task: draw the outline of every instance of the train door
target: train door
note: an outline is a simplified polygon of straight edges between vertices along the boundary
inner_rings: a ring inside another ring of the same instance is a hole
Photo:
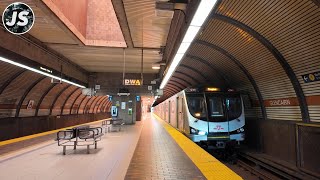
[[[178,115],[179,129],[180,131],[184,131],[184,123],[183,119],[184,121],[183,116],[184,112],[183,111],[183,107],[184,103],[183,105],[184,101],[182,100],[184,100],[181,96],[179,99]]]
[[[175,126],[178,130],[179,128],[179,97],[177,97],[176,100],[176,126]]]
[[[168,122],[170,125],[171,119],[171,101],[169,101],[168,106]]]

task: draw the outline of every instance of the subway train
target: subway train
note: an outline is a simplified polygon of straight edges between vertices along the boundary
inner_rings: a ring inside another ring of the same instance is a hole
[[[215,87],[189,87],[180,92],[154,107],[153,112],[160,117],[184,134],[197,144],[205,144],[217,149],[221,149],[226,148],[227,145],[232,144],[232,146],[238,146],[245,138],[245,118],[243,101],[239,92],[237,92],[233,89],[225,89],[225,90]]]

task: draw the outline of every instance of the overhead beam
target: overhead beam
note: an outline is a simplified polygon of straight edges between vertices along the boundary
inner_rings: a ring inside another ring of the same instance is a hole
[[[111,0],[120,26],[122,33],[122,34],[124,38],[128,48],[132,48],[134,47],[131,35],[130,29],[128,23],[126,14],[123,2],[122,0]]]
[[[167,82],[181,89],[184,89],[185,87],[186,86],[182,84],[173,80],[169,80],[171,81]]]
[[[92,102],[98,97],[96,96],[92,96],[86,103],[84,107],[83,114],[86,114],[86,109],[88,108],[86,108],[88,104],[91,100],[92,99],[93,99]],[[92,104],[92,103],[91,102],[91,104]],[[90,109],[89,110],[90,112]]]
[[[102,96],[97,96],[97,98],[90,104],[89,111],[88,111],[89,113],[91,112],[91,108],[93,108],[93,112],[95,107],[95,106],[99,101],[102,98]],[[93,106],[93,107],[92,107]]]
[[[69,29],[67,25],[65,25],[53,11],[41,0],[33,0],[33,1],[40,10],[46,15],[63,31],[73,40],[79,45],[84,45],[84,43]]]
[[[176,84],[181,85],[179,86],[183,88],[183,89],[187,87],[188,85],[187,86],[177,81],[172,79],[172,76],[170,81]]]
[[[101,113],[101,109],[104,104],[108,99],[108,97],[107,97],[103,99],[100,103],[96,110],[96,112],[97,114],[99,109]]]
[[[184,79],[181,78],[176,76],[172,76],[172,78],[175,78],[186,83],[187,84],[189,85],[187,86],[192,86],[192,84]]]
[[[61,90],[57,95],[54,100],[50,108],[49,116],[50,115],[52,114],[52,111],[54,107],[56,102],[61,95],[70,87],[71,87],[71,84],[68,85]]]
[[[181,74],[185,76],[186,76],[191,79],[197,84],[201,84],[201,82],[190,75],[186,73],[179,71],[175,71],[175,73]]]
[[[82,104],[86,98],[88,96],[84,96],[84,97],[79,104],[79,107],[77,109],[77,113],[75,114],[79,114],[79,111]],[[89,101],[91,98],[91,97],[87,100]]]
[[[39,101],[36,108],[35,116],[38,116],[38,114],[40,107],[42,103],[42,102],[47,95],[57,84],[51,84],[51,86],[44,92],[39,100]]]
[[[243,72],[251,84],[258,98],[258,99],[260,106],[263,119],[267,120],[266,106],[265,108],[263,97],[259,88],[256,82],[253,77],[240,61],[226,50],[222,48],[221,47],[205,41],[200,40],[196,40],[195,43],[198,43],[206,46],[212,49],[217,51],[228,58],[229,59]]]
[[[75,103],[82,94],[81,90],[78,96],[77,94],[77,96],[73,102],[72,102],[69,112],[69,116],[72,112],[72,110]]]
[[[178,66],[186,68],[196,73],[197,74],[198,74],[208,83],[209,83],[212,81],[208,78],[210,77],[205,76],[204,73],[203,73],[200,71],[192,67],[182,64],[181,64]]]
[[[100,108],[100,111],[103,112],[104,112],[104,109],[108,102],[108,99],[107,99]]]
[[[17,78],[25,72],[26,72],[26,69],[23,69],[13,75],[4,82],[0,88],[0,95],[4,92],[7,87]]]
[[[16,111],[15,117],[19,117],[21,107],[22,107],[23,102],[31,90],[39,83],[47,77],[45,76],[40,76],[42,77],[38,78],[38,80],[34,81],[24,92],[24,93],[20,99],[20,100],[17,106]]]
[[[64,102],[62,107],[61,110],[60,114],[62,115],[63,113],[64,108],[67,102],[70,98],[71,96],[72,98],[73,94],[77,92],[80,88],[76,88],[75,90],[71,92]]]
[[[189,57],[185,59],[188,60],[188,58],[199,61],[201,63],[205,65],[206,66],[207,66],[213,71],[217,72],[218,76],[226,82],[228,82],[226,83],[230,86],[231,85],[229,80],[227,76],[217,68],[206,60],[201,58],[200,57],[188,54],[187,53],[186,57]]]

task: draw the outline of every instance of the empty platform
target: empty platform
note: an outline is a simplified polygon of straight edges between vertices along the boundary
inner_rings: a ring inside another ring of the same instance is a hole
[[[60,179],[95,180],[142,179],[236,179],[242,179],[220,162],[199,147],[175,129],[163,121],[149,114],[143,117],[143,121],[138,122],[134,125],[127,125],[121,132],[113,132],[105,134],[98,143],[98,149],[90,148],[90,154],[86,154],[86,147],[80,147],[74,150],[70,147],[67,149],[66,156],[62,155],[62,147],[58,147],[56,142],[52,140],[53,135],[49,135],[49,140],[27,147],[22,148],[18,150],[11,150],[11,152],[1,151],[6,153],[0,155],[0,179],[21,179],[26,180],[33,179]],[[0,146],[2,150],[10,146]],[[100,126],[101,122],[94,124],[94,126]]]
[[[174,140],[166,131],[161,125],[158,121],[153,118],[146,121],[143,128],[134,154],[127,172],[126,179],[206,179],[197,167],[193,163]]]
[[[142,122],[138,122],[134,125],[127,125],[119,132],[113,132],[105,134],[99,142],[96,150],[93,145],[90,148],[90,154],[86,154],[86,146],[79,147],[75,150],[71,147],[67,147],[66,155],[62,155],[62,146],[57,146],[57,142],[53,140],[56,136],[50,135],[50,140],[14,151],[18,145],[6,146],[0,146],[0,149],[10,148],[11,152],[9,153],[4,150],[0,151],[5,153],[0,155],[0,179],[13,180],[65,180],[69,179],[84,180],[104,180],[109,179],[111,180],[124,179],[129,164],[133,154],[140,135],[143,124]],[[101,122],[97,123],[92,126],[100,126]],[[35,143],[38,141],[34,140],[32,141]]]

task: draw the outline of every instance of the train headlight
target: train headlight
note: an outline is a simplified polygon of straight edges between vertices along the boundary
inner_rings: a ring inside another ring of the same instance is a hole
[[[237,129],[237,131],[238,133],[243,132],[244,132],[244,128],[241,128]]]
[[[196,134],[197,132],[197,130],[191,127],[190,128],[191,134]]]
[[[206,132],[202,131],[200,131],[199,130],[198,135],[206,135]]]
[[[201,115],[201,113],[195,113],[195,117],[200,117]]]

